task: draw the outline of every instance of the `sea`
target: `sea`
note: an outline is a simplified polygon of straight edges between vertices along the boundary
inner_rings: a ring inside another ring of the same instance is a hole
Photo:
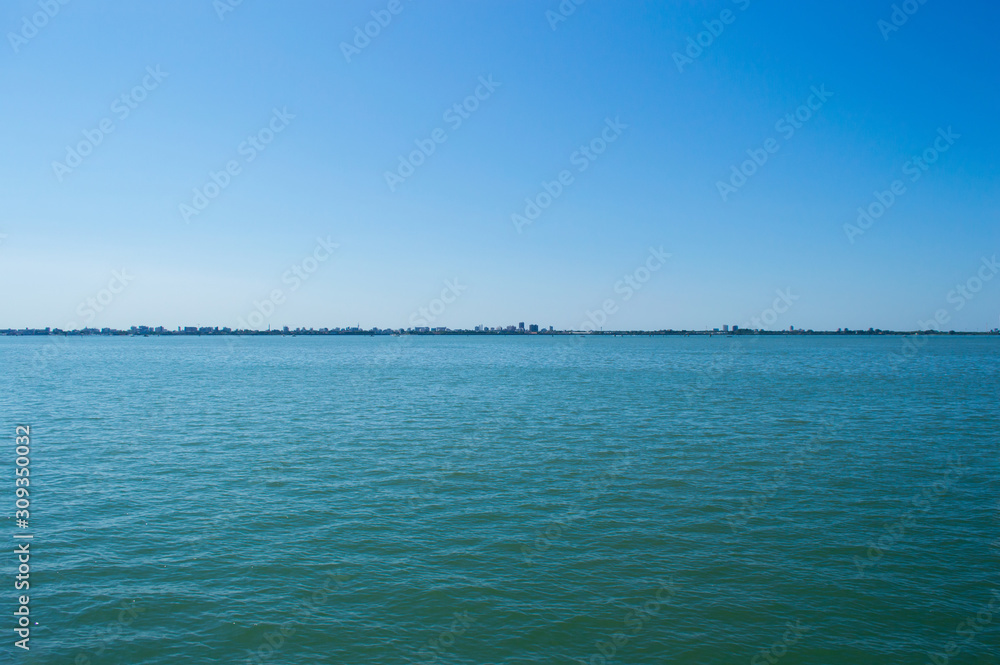
[[[1,556],[0,662],[56,664],[506,664],[1000,664],[1000,338],[981,336],[403,336],[257,336],[0,337],[0,428],[7,442],[0,462],[6,545]],[[29,649],[18,646],[20,596],[28,596]],[[16,488],[26,488],[30,517],[17,524]],[[16,427],[30,428],[28,455],[17,455]],[[31,547],[25,574],[14,549]]]

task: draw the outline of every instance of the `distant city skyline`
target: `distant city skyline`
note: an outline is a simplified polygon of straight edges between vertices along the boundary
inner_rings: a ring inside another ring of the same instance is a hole
[[[694,333],[734,335],[767,333],[810,334],[887,334],[891,335],[908,334],[1000,334],[1000,327],[985,331],[949,330],[941,328],[898,330],[837,328],[836,330],[804,329],[791,326],[783,330],[745,328],[723,324],[722,328],[688,329],[604,329],[590,326],[582,329],[559,329],[532,324],[526,328],[513,325],[489,327],[480,325],[462,328],[432,327],[390,328],[353,326],[312,328],[284,326],[264,329],[243,329],[224,326],[179,326],[175,329],[162,326],[133,326],[123,329],[107,327],[100,328],[62,329],[56,327],[34,328],[0,328],[0,335],[12,336],[51,335],[198,335],[239,334],[421,334],[447,333],[466,334],[507,334],[530,335],[594,333],[658,334],[663,333],[677,334]]]
[[[4,40],[0,63],[10,94],[0,114],[5,157],[0,167],[0,279],[6,286],[0,327],[126,328],[134,324],[322,327],[345,321],[386,328],[475,326],[485,322],[534,321],[560,329],[702,329],[733,325],[767,328],[915,330],[932,321],[943,329],[986,331],[1000,326],[1000,248],[997,104],[997,4],[920,3],[900,20],[891,2],[779,4],[736,0],[626,4],[512,0],[459,3],[404,0],[387,15],[387,3],[61,3],[47,14],[38,0],[16,0],[0,9]]]

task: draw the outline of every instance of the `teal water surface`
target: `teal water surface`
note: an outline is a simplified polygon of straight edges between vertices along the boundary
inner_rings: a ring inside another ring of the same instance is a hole
[[[15,650],[10,611],[0,652],[2,662],[171,664],[180,663],[583,663],[922,664],[1000,662],[1000,463],[1000,338],[931,338],[900,362],[903,338],[780,337],[448,337],[235,337],[0,338],[0,425],[9,443],[4,459],[8,551],[13,550],[14,426],[31,425],[32,651]],[[15,557],[0,560],[7,609],[15,609]]]

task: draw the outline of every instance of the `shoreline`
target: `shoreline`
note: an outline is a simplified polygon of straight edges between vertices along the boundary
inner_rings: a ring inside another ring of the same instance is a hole
[[[847,330],[841,331],[783,330],[779,331],[742,329],[735,331],[676,330],[602,331],[570,330],[532,332],[512,331],[437,330],[423,331],[397,329],[345,330],[330,329],[260,330],[244,329],[238,330],[213,328],[190,331],[94,329],[72,330],[27,328],[23,329],[0,329],[0,336],[11,337],[55,336],[89,337],[96,336],[108,337],[129,336],[190,337],[213,336],[429,336],[489,336],[544,337],[573,336],[624,337],[712,336],[729,337],[778,336],[841,336],[845,337],[872,336],[1000,336],[1000,330],[984,331],[937,331]]]

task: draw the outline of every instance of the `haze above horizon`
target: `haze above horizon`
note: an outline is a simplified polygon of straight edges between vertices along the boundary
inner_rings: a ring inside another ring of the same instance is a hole
[[[331,6],[315,1],[291,5],[203,0],[154,5],[17,0],[0,8],[0,70],[11,94],[0,111],[6,158],[0,167],[0,277],[8,286],[0,328],[176,326],[329,327],[347,322],[388,328],[497,326],[524,321],[570,331],[598,318],[606,330],[693,330],[759,321],[765,329],[927,329],[986,331],[1000,325],[997,92],[997,6],[987,3],[849,2],[812,6],[752,1],[620,3],[498,0],[458,4],[429,0],[376,0]]]

